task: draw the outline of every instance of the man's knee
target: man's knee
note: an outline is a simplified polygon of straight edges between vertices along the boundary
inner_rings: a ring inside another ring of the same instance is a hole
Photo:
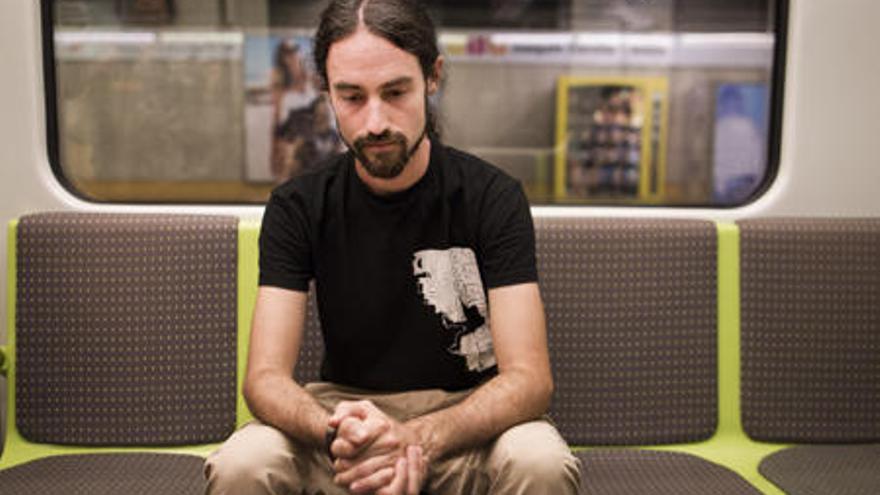
[[[234,493],[240,490],[250,493],[257,493],[255,489],[265,484],[268,474],[268,465],[256,461],[253,457],[227,451],[223,451],[214,454],[205,461],[204,472],[208,485],[208,493],[215,494]]]
[[[204,470],[209,494],[233,494],[242,493],[263,494],[288,493],[291,486],[298,484],[291,450],[287,440],[282,437],[274,438],[273,431],[261,430],[268,427],[261,425],[256,427],[249,425],[234,434],[225,444],[206,459]]]
[[[573,487],[577,485],[580,476],[578,459],[567,449],[544,449],[540,451],[525,447],[506,456],[498,471],[498,476],[514,483],[525,483],[530,486],[539,487]],[[560,491],[554,493],[569,493],[566,491]]]
[[[579,462],[553,427],[544,421],[536,421],[514,427],[500,436],[496,442],[491,455],[497,483],[509,487],[506,491],[498,493],[576,493],[580,477]]]

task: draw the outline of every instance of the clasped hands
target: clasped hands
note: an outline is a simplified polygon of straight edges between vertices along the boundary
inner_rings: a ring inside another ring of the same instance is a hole
[[[385,414],[369,401],[350,402],[346,401],[338,404],[329,421],[329,426],[337,430],[336,438],[329,447],[334,460],[333,467],[335,473],[334,482],[355,494],[398,495],[418,495],[426,477],[427,463],[415,431]]]

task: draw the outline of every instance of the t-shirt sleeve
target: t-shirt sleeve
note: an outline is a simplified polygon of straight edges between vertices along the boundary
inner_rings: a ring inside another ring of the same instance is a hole
[[[534,227],[528,201],[520,184],[512,180],[503,187],[491,188],[485,202],[479,232],[480,251],[482,255],[481,268],[487,289],[503,286],[537,281]]]
[[[313,276],[311,249],[307,217],[302,205],[293,200],[282,198],[273,193],[266,207],[262,222],[259,240],[259,286],[272,286],[305,292],[309,291],[309,283]]]

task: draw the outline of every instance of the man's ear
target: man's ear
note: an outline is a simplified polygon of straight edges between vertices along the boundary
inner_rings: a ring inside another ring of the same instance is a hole
[[[435,61],[433,67],[433,76],[428,79],[428,94],[432,95],[439,90],[440,82],[442,79],[442,74],[444,63],[444,59],[442,55],[439,55]]]

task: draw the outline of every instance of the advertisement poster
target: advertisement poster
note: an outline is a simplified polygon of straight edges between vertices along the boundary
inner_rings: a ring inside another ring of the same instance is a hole
[[[563,77],[559,83],[557,125],[557,152],[555,190],[557,200],[568,201],[615,200],[643,202],[653,201],[661,197],[664,183],[667,110],[667,84],[664,78],[649,78],[623,77],[619,78]]]
[[[164,24],[169,23],[173,20],[175,9],[174,0],[116,0],[116,9],[120,19],[123,23],[150,24]]]
[[[281,182],[314,168],[325,158],[342,149],[342,143],[336,131],[332,109],[320,90],[320,83],[312,62],[312,42],[309,36],[266,34],[268,35],[246,35],[244,51],[245,90],[246,162],[245,178],[250,182]]]
[[[743,202],[756,191],[765,176],[767,155],[766,149],[768,116],[768,90],[765,83],[725,83],[718,85],[715,94],[715,118],[713,138],[713,199],[716,204],[739,204]]]

